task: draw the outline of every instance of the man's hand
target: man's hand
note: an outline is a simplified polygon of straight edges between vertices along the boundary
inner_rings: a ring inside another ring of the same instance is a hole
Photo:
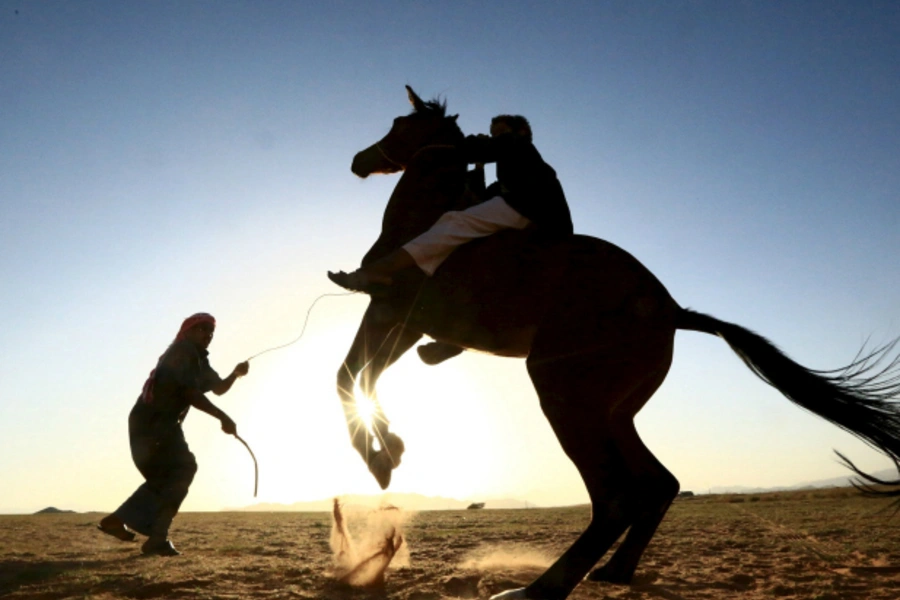
[[[233,373],[236,377],[240,377],[244,376],[248,373],[249,369],[249,361],[245,361],[235,366]]]
[[[230,435],[237,435],[236,424],[230,417],[223,413],[220,419],[221,427],[223,432]]]

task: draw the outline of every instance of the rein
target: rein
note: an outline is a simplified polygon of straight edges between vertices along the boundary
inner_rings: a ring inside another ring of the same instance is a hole
[[[452,148],[456,148],[456,146],[451,144],[430,144],[422,147],[412,154],[412,155],[408,160],[406,165],[391,158],[384,150],[378,141],[374,145],[385,159],[392,164],[405,170],[406,166],[410,162],[421,153],[426,150],[433,149]]]
[[[394,160],[384,151],[380,144],[380,142],[376,142],[374,145],[385,159],[392,164],[400,168],[401,169],[405,169],[405,165]]]

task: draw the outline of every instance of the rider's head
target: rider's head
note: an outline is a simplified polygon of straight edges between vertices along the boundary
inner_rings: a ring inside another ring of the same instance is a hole
[[[532,131],[529,123],[526,118],[520,115],[508,115],[505,114],[496,116],[492,119],[490,133],[494,137],[508,133],[512,133],[526,138],[529,142],[532,141]]]

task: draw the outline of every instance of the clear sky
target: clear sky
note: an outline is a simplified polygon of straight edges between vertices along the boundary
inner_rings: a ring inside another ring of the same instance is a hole
[[[349,170],[352,155],[385,134],[393,118],[410,111],[403,86],[409,83],[424,99],[441,96],[466,133],[486,133],[492,115],[519,112],[532,120],[536,145],[563,181],[578,232],[605,238],[632,252],[660,278],[680,304],[757,330],[809,368],[828,369],[848,363],[867,339],[876,344],[900,335],[900,9],[896,2],[598,2],[44,2],[0,1],[0,514],[49,507],[111,511],[142,481],[129,456],[126,420],[143,382],[187,315],[206,310],[219,319],[210,362],[224,375],[249,355],[296,338],[315,298],[338,291],[324,272],[354,267],[377,235],[383,208],[397,175],[358,180]],[[412,352],[384,376],[380,399],[408,448],[391,490],[470,499],[514,497],[545,505],[586,502],[586,493],[541,414],[522,361],[468,354],[438,367],[425,367]],[[688,489],[787,485],[842,475],[831,449],[842,450],[866,469],[887,468],[888,462],[847,434],[796,407],[753,376],[721,340],[704,334],[681,332],[670,377],[637,419],[642,437]],[[301,342],[251,361],[251,373],[216,402],[233,417],[260,462],[260,502],[289,502],[380,491],[349,443],[333,381],[367,302],[359,295],[326,297],[316,304]],[[192,412],[184,430],[201,467],[183,509],[211,510],[252,504],[252,463],[244,448],[203,413]]]

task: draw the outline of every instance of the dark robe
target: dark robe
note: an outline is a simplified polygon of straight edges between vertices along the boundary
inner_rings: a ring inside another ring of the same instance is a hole
[[[195,457],[188,447],[181,427],[191,405],[190,397],[192,393],[206,393],[222,380],[210,366],[206,349],[198,348],[187,340],[173,342],[160,358],[159,362],[129,416],[129,437],[132,457],[136,466],[146,480],[114,513],[130,528],[144,535],[164,535],[186,496],[197,469]]]

